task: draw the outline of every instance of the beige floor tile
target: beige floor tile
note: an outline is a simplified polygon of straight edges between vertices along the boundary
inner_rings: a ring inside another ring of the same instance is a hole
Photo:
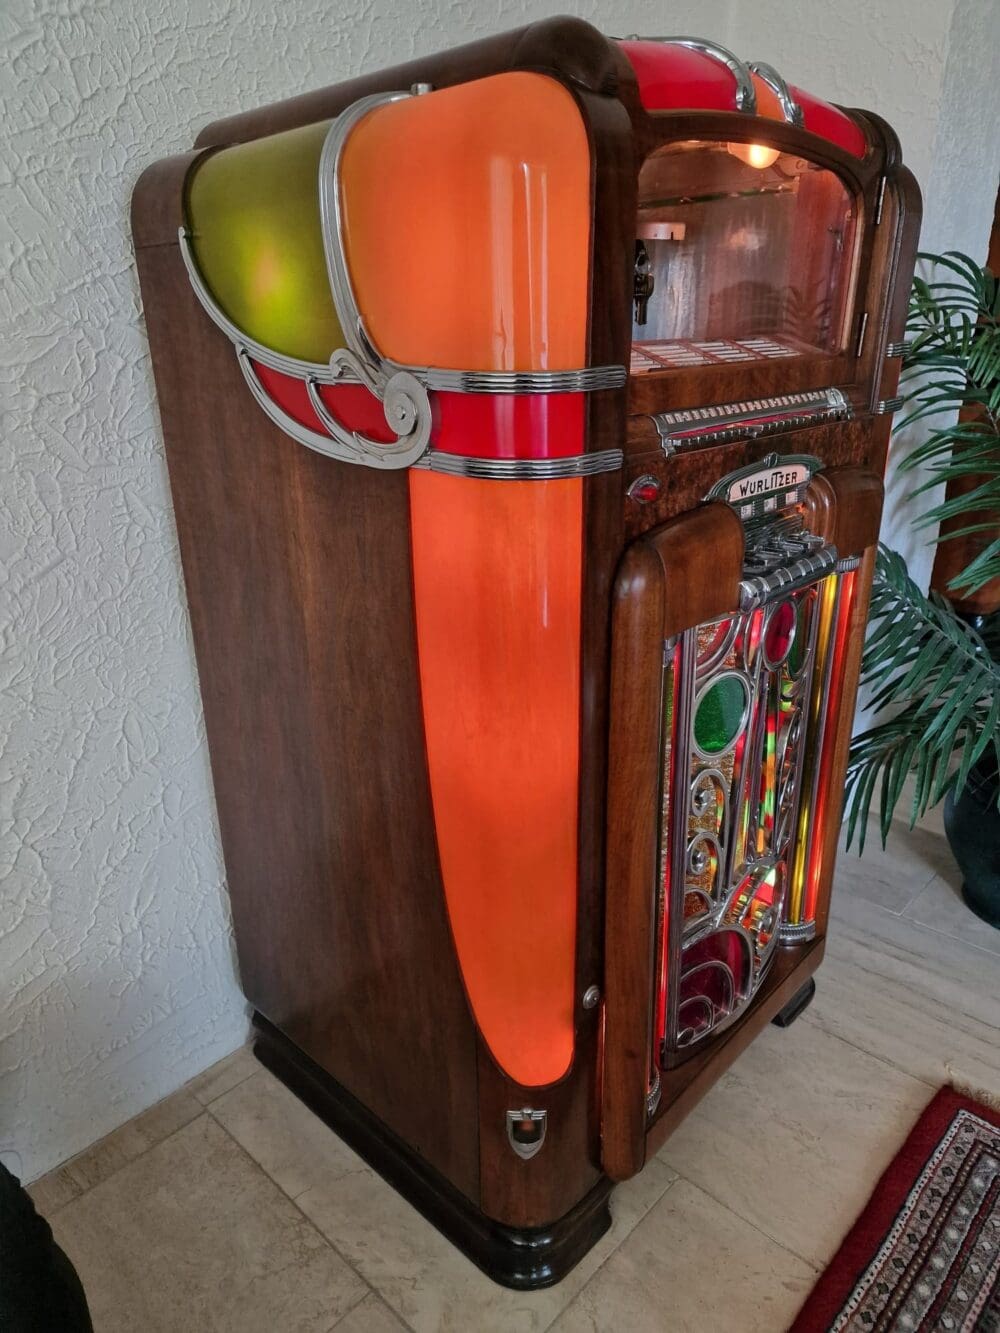
[[[252,1046],[248,1044],[239,1048],[231,1054],[210,1067],[186,1085],[186,1090],[204,1106],[209,1104],[236,1086],[262,1067],[253,1055]]]
[[[555,1324],[552,1333],[639,1333],[772,1333],[787,1328],[817,1278],[814,1268],[772,1241],[688,1181],[677,1180],[591,1280]]]
[[[612,1199],[613,1228],[566,1281],[549,1291],[524,1294],[506,1291],[486,1278],[273,1076],[264,1070],[213,1104],[212,1112],[344,1255],[406,1321],[419,1330],[535,1330],[545,1329],[587,1278],[652,1205],[674,1177],[662,1163],[653,1163],[640,1177],[618,1189]]]
[[[211,1113],[292,1199],[296,1198],[319,1181],[332,1182],[353,1171],[368,1169],[360,1158],[269,1071],[258,1064],[256,1073],[212,1104]]]
[[[945,839],[934,832],[918,826],[912,830],[897,822],[892,825],[885,850],[881,844],[881,835],[875,822],[869,825],[864,852],[859,856],[856,843],[848,850],[845,845],[846,831],[841,840],[835,876],[835,891],[851,894],[892,912],[903,912],[935,875],[945,873],[953,861]]]
[[[936,876],[906,909],[906,916],[917,924],[951,936],[977,948],[1000,955],[1000,930],[982,920],[972,912],[961,897],[961,875],[956,866],[953,874],[948,877]]]
[[[61,1210],[54,1223],[56,1238],[79,1269],[98,1333],[299,1333],[325,1333],[367,1294],[367,1288],[300,1213],[213,1119],[202,1116]]]
[[[674,1169],[782,1245],[815,1266],[827,1263],[883,1172],[932,1095],[926,1085],[813,1025],[800,1021],[787,1029],[767,1028],[669,1139],[660,1156]]]
[[[406,1322],[418,1333],[534,1333],[547,1328],[583,1285],[654,1204],[675,1177],[662,1163],[653,1162],[637,1177],[617,1189],[612,1199],[613,1227],[562,1283],[543,1291],[519,1293],[498,1286],[478,1270],[378,1176],[369,1171],[354,1172],[316,1186],[299,1197],[297,1204]]]
[[[380,1298],[373,1292],[336,1324],[334,1333],[406,1333],[406,1327]]]
[[[1000,963],[996,956],[916,925],[906,916],[895,916],[847,896],[835,897],[825,959],[817,974],[817,995],[801,1021],[808,1026],[816,1024],[936,1087],[955,1077],[972,1087],[1000,1093]]]
[[[196,1118],[201,1113],[202,1107],[186,1090],[182,1090],[158,1103],[30,1186],[28,1191],[40,1212],[48,1216],[87,1190],[105,1180],[146,1151]]]

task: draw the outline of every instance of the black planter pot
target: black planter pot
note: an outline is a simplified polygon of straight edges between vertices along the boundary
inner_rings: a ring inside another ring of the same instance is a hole
[[[975,914],[996,928],[1000,930],[1000,811],[998,807],[998,774],[995,762],[978,765],[972,773],[962,793],[957,799],[949,791],[944,804],[944,827],[951,850],[963,876],[962,894],[966,903]]]

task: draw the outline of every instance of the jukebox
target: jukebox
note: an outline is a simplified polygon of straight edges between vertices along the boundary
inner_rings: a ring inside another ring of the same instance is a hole
[[[822,950],[920,201],[891,129],[874,114],[838,109],[706,40],[605,37],[580,20],[556,19],[209,125],[190,152],[150,167],[134,193],[133,228],[193,628],[243,988],[255,1011],[257,1055],[498,1282],[530,1288],[559,1280],[608,1225],[611,1184],[634,1174],[765,1023],[788,1022],[807,1001]]]

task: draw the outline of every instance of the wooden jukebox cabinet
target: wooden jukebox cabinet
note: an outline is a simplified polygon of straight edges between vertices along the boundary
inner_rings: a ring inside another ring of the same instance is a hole
[[[705,40],[608,37],[576,19],[557,19],[213,124],[188,154],[152,166],[134,194],[134,234],[193,625],[243,986],[256,1012],[258,1055],[487,1273],[513,1287],[556,1282],[608,1226],[611,1184],[635,1173],[763,1025],[795,1016],[823,952],[845,769],[919,213],[919,196],[889,126],[872,114],[837,109]]]

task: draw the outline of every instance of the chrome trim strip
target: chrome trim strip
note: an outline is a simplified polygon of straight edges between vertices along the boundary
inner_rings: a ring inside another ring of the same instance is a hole
[[[412,466],[447,475],[502,481],[549,480],[591,476],[620,469],[623,464],[623,451],[616,449],[566,457],[529,459],[483,458],[452,454],[447,452],[431,449]]]
[[[779,72],[772,66],[763,62],[749,62],[748,69],[762,80],[778,98],[785,121],[801,128],[804,122],[803,109],[794,99],[786,82]]]
[[[304,426],[289,415],[268,395],[255,371],[249,349],[237,348],[237,360],[252,395],[262,409],[272,421],[297,442],[316,452],[343,462],[360,463],[382,470],[394,470],[410,466],[427,446],[419,437],[407,442],[406,451],[401,451],[395,446],[367,442],[365,437],[347,431],[338,424],[338,434],[332,437],[320,434]]]
[[[271,369],[303,379],[313,378],[322,383],[347,382],[356,379],[350,373],[335,376],[328,365],[305,360],[277,352],[252,338],[229,319],[215,300],[202,276],[193,252],[192,237],[182,226],[177,233],[181,256],[194,292],[199,302],[212,320],[237,348],[247,351],[255,361]]]
[[[679,451],[727,441],[777,433],[795,428],[853,416],[853,408],[841,389],[831,386],[822,390],[795,393],[768,398],[653,414],[650,418],[659,436],[665,457],[669,458]],[[777,420],[759,421],[761,416],[778,416]]]
[[[905,400],[902,396],[897,396],[891,398],[879,400],[876,405],[874,415],[892,415],[902,407]]]
[[[793,924],[784,922],[780,925],[778,933],[779,944],[783,946],[791,946],[810,941],[816,937],[816,924],[814,920],[799,924]]]
[[[642,36],[638,34],[632,34],[624,40],[646,41],[678,45],[710,57],[725,65],[736,78],[736,110],[749,115],[756,114],[756,94],[747,65],[729,50],[715,43],[699,38],[671,36]]]
[[[378,108],[414,96],[407,91],[372,94],[358,99],[333,120],[325,138],[319,162],[319,192],[320,226],[331,292],[349,350],[375,373],[385,373],[388,363],[371,341],[364,327],[351,279],[343,243],[340,172],[343,149],[350,134],[359,121]],[[331,362],[339,356],[334,352]]]
[[[494,394],[532,394],[590,392],[623,387],[628,378],[625,366],[610,365],[557,371],[484,371],[445,369],[430,367],[413,370],[429,389],[441,391]]]
[[[834,567],[833,572],[839,574],[852,571],[858,569],[862,562],[861,556],[849,556],[838,559]]]

